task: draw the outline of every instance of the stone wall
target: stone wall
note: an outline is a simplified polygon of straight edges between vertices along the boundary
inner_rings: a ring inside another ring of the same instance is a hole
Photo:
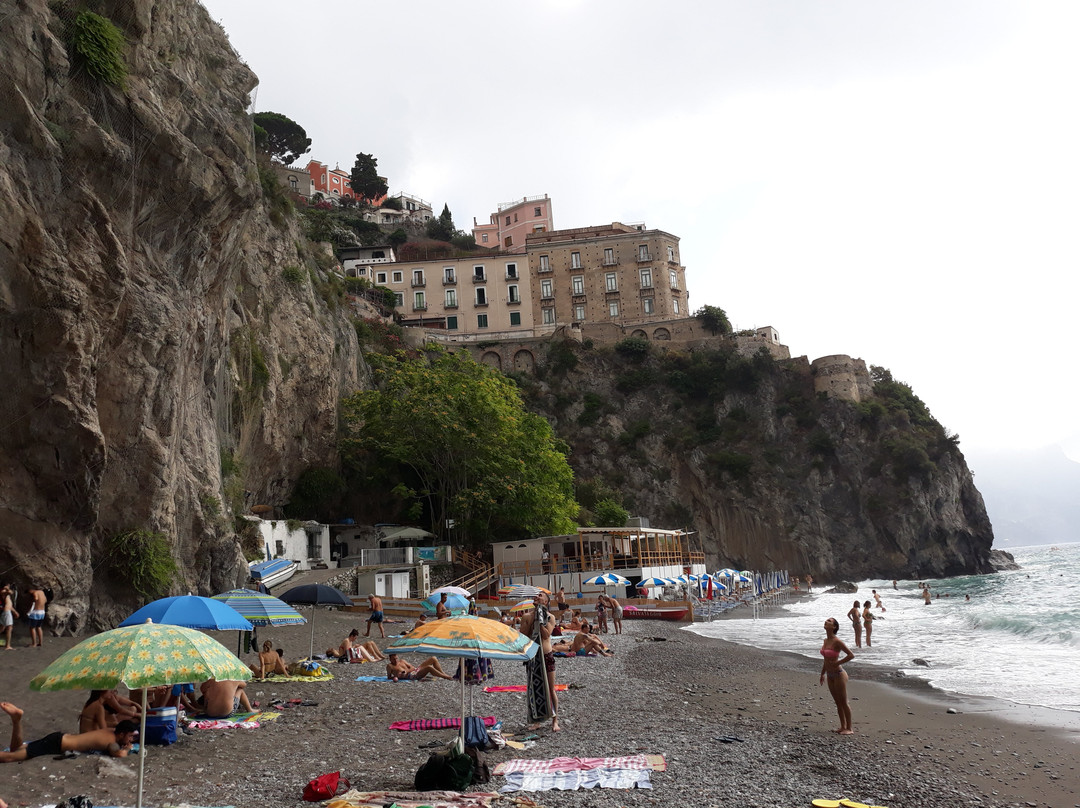
[[[814,379],[815,392],[824,392],[829,397],[858,403],[872,394],[873,386],[866,364],[862,359],[853,359],[846,355],[829,355],[815,360],[811,363]]]

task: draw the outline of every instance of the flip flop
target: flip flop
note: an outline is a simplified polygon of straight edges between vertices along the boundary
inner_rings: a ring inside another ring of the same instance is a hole
[[[814,799],[811,804],[815,808],[840,808],[841,802],[837,800],[819,799]]]
[[[848,799],[841,799],[839,802],[843,808],[869,808],[871,807],[867,804],[855,801]]]

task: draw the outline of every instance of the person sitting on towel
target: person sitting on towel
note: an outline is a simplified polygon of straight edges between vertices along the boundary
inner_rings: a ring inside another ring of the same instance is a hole
[[[216,719],[224,719],[236,712],[242,707],[247,714],[253,711],[245,691],[245,683],[241,681],[229,680],[218,681],[211,679],[202,684],[200,689],[202,694],[198,702],[207,718]]]
[[[380,661],[384,658],[374,641],[360,642],[358,629],[353,629],[348,636],[342,642],[337,649],[329,649],[325,652],[328,657],[348,660],[367,661]]]
[[[606,656],[612,656],[613,652],[603,643],[597,635],[580,632],[571,640],[563,640],[552,645],[553,651],[582,656],[594,653]]]
[[[0,702],[0,710],[8,714],[11,720],[12,728],[9,747],[10,751],[0,752],[0,762],[16,762],[46,755],[62,755],[68,752],[102,752],[114,757],[126,757],[138,733],[138,724],[129,720],[120,721],[114,729],[97,729],[76,734],[56,732],[24,745],[21,724],[23,710],[8,702]]]
[[[258,662],[249,666],[254,677],[263,679],[272,674],[287,676],[288,673],[283,659],[273,647],[272,641],[268,639],[263,642],[261,651],[258,656]]]
[[[390,653],[386,670],[387,678],[395,682],[402,680],[420,681],[430,674],[435,677],[449,680],[454,678],[443,671],[436,657],[429,657],[417,667],[403,659],[399,658],[397,654]]]

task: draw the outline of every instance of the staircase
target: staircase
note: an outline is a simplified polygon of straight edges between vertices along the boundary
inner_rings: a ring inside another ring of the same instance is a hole
[[[497,580],[497,573],[494,567],[485,561],[480,553],[472,553],[463,550],[455,559],[456,563],[467,568],[469,572],[462,576],[445,584],[461,587],[475,593]]]

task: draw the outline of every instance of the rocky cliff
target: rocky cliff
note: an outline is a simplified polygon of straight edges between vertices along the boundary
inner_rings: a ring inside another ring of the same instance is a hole
[[[632,512],[648,517],[655,527],[695,529],[710,565],[809,572],[822,581],[873,577],[912,578],[991,572],[992,527],[960,450],[909,388],[884,375],[862,403],[840,400],[815,392],[814,373],[805,359],[776,362],[763,353],[748,360],[718,343],[717,348],[644,353],[632,340],[620,347],[590,350],[568,343],[554,350],[538,381],[523,380],[531,407],[545,414],[572,448],[571,460],[580,485],[621,492]]]
[[[254,156],[248,94],[257,82],[201,6],[186,0],[99,2],[93,8],[121,34],[126,76],[110,83],[95,66],[96,55],[73,47],[77,7],[61,2],[18,0],[0,15],[0,252],[0,364],[5,370],[0,420],[0,578],[53,588],[52,613],[60,630],[107,624],[137,599],[122,565],[109,550],[115,537],[137,529],[164,538],[181,565],[173,591],[218,592],[240,581],[243,560],[228,508],[283,500],[303,467],[334,463],[337,401],[344,390],[354,388],[360,371],[355,337],[314,255],[307,254],[283,200],[264,193]]]

